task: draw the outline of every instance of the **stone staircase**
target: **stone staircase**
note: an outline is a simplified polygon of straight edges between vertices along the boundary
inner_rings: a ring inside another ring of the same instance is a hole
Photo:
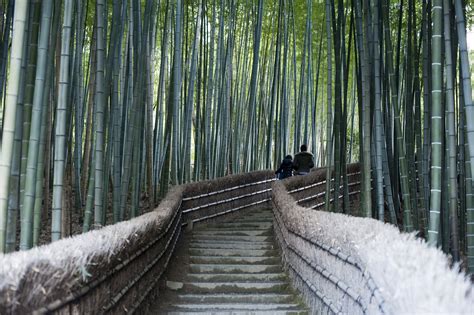
[[[168,282],[168,288],[165,294],[165,300],[159,308],[158,314],[308,314],[307,310],[295,293],[291,290],[289,282],[281,266],[280,255],[273,238],[272,219],[271,210],[264,209],[229,222],[221,223],[203,228],[195,229],[189,239],[188,259],[187,270],[182,270],[186,274],[180,282]]]

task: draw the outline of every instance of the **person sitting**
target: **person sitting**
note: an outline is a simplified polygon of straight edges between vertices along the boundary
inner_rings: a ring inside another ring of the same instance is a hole
[[[300,152],[296,154],[293,162],[293,166],[296,172],[294,173],[297,175],[305,175],[309,173],[312,167],[313,169],[314,165],[313,153],[307,151],[307,147],[306,144],[302,144],[300,148]]]
[[[293,164],[292,157],[291,155],[287,155],[283,160],[279,168],[275,173],[280,180],[289,177],[291,177],[293,172]]]

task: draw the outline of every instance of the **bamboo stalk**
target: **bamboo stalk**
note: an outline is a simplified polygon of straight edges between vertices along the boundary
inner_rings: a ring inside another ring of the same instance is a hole
[[[13,29],[11,53],[9,73],[10,73],[10,79],[7,88],[4,119],[2,130],[2,149],[0,153],[0,178],[3,178],[0,182],[0,252],[5,252],[5,246],[8,200],[9,182],[9,178],[12,160],[13,150],[12,152],[13,145],[16,119],[15,121],[18,92],[20,80],[21,62],[21,58],[24,48],[23,44],[24,32],[27,15],[28,3],[24,2],[20,2],[15,5],[13,24]]]

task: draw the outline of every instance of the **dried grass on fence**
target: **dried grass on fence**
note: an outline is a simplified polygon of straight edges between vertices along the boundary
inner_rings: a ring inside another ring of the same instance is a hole
[[[275,178],[273,171],[257,171],[246,174],[238,174],[220,178],[213,180],[187,184],[185,192],[185,197],[191,197],[209,194],[209,196],[202,196],[201,198],[188,200],[183,201],[183,211],[194,208],[203,207],[194,211],[186,213],[183,220],[187,222],[218,214],[269,198],[272,192],[263,192],[262,194],[250,195],[250,194],[271,188],[271,183],[267,182],[213,194],[215,192],[257,182],[264,181]],[[244,195],[249,195],[242,198],[238,198]],[[229,200],[233,198],[237,198],[234,200]]]
[[[284,250],[286,262],[296,264],[296,273],[309,278],[314,287],[324,293],[345,313],[358,314],[361,309],[351,308],[350,303],[336,303],[340,299],[334,291],[328,290],[329,284],[316,278],[305,264],[298,262],[285,246],[285,241],[300,249],[316,265],[321,265],[330,273],[336,275],[357,290],[367,305],[369,314],[381,313],[379,308],[369,305],[372,300],[366,284],[369,276],[379,290],[381,301],[385,301],[383,307],[388,314],[422,313],[470,314],[474,299],[474,287],[457,268],[451,269],[448,258],[439,250],[428,246],[424,241],[417,239],[411,234],[400,233],[396,227],[368,218],[360,218],[334,213],[312,210],[298,206],[287,192],[282,182],[272,184],[274,209],[276,216],[280,216],[284,225],[278,233],[281,246]],[[338,264],[320,249],[308,247],[308,242],[289,234],[287,230],[294,231],[313,242],[326,245],[348,256],[366,272],[365,280],[361,281],[350,265]],[[307,287],[303,291],[311,305],[316,305],[314,294],[310,292]],[[302,287],[301,279],[296,279],[293,284]],[[349,270],[341,270],[341,266]]]
[[[138,249],[152,240],[164,230],[170,221],[181,200],[184,188],[176,187],[170,191],[166,197],[155,210],[134,219],[105,227],[101,229],[58,241],[44,246],[25,251],[0,256],[0,314],[15,313],[28,313],[53,301],[60,299],[85,285],[90,281],[111,270],[116,265],[135,253]]]

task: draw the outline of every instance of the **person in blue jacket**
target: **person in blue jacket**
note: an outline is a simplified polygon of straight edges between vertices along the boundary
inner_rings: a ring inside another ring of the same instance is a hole
[[[287,155],[283,160],[279,168],[275,173],[278,177],[278,179],[283,179],[289,177],[291,177],[293,174],[293,162],[292,157],[291,155]]]

